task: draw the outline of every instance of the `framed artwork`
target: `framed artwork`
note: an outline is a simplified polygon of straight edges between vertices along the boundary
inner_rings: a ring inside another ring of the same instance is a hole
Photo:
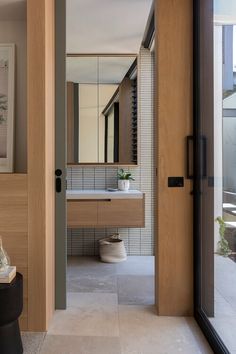
[[[15,79],[15,44],[0,44],[0,173],[9,173],[13,172],[14,150],[14,95],[15,87],[14,89]]]

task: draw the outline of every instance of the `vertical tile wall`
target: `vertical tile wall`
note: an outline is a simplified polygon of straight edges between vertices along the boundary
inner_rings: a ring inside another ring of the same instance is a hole
[[[145,193],[146,223],[146,228],[112,229],[68,229],[68,255],[98,255],[98,240],[115,232],[119,232],[124,241],[128,255],[154,255],[154,156],[154,141],[153,88],[153,75],[152,56],[149,50],[141,48],[138,60],[138,102],[139,128],[138,166],[129,169],[135,177],[135,181],[131,183],[131,188],[140,190]],[[67,189],[105,189],[109,187],[117,188],[117,174],[118,168],[95,167],[95,168],[71,167],[67,169]]]

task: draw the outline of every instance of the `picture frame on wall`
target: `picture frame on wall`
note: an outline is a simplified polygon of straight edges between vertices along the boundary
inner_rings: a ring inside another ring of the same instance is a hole
[[[15,78],[15,44],[0,44],[0,173],[12,173],[14,168],[14,120]]]

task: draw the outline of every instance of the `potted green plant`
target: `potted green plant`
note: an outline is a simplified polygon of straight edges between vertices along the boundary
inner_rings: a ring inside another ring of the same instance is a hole
[[[218,216],[215,220],[219,225],[219,231],[220,239],[218,242],[219,254],[225,257],[229,256],[232,252],[233,251],[229,248],[229,244],[228,242],[225,238],[225,233],[226,227],[224,219],[222,217]]]
[[[130,180],[133,180],[134,182],[134,178],[132,177],[132,173],[124,171],[124,169],[120,169],[118,172],[118,189],[122,191],[128,191],[130,187]]]

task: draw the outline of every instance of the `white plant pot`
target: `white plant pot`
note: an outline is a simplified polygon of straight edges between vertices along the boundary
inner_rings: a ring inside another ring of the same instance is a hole
[[[118,180],[118,189],[122,191],[128,191],[130,187],[130,181],[128,180]]]

